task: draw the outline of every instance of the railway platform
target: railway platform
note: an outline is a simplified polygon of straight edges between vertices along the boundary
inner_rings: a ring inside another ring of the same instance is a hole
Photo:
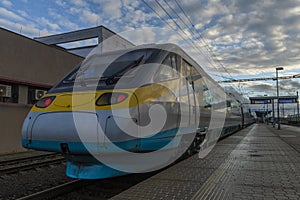
[[[112,198],[114,200],[149,199],[252,199],[289,199],[293,200],[300,199],[300,128],[282,125],[280,130],[268,125],[262,124],[254,124],[218,142],[214,149],[205,158],[201,159],[195,155],[159,173]]]

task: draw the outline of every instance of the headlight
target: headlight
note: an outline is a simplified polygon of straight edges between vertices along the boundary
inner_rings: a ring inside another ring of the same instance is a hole
[[[45,97],[41,99],[36,103],[36,107],[41,108],[45,108],[49,106],[53,101],[55,98],[55,96],[48,96],[50,97]]]
[[[123,102],[128,96],[128,94],[124,93],[114,92],[116,93],[105,93],[103,94],[97,99],[96,104],[98,106],[102,106],[116,104]]]

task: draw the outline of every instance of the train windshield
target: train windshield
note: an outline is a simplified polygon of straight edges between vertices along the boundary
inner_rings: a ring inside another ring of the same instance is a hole
[[[138,68],[138,66],[146,63],[155,51],[154,49],[144,49],[140,50],[135,50],[121,55],[111,54],[102,56],[96,55],[97,56],[92,56],[88,59],[83,62],[78,68],[70,73],[57,87],[64,87],[73,83],[78,82],[82,85],[88,85],[93,82],[98,81],[98,84],[104,85],[102,82],[107,85],[116,83],[119,78],[123,76],[134,76],[135,72]]]

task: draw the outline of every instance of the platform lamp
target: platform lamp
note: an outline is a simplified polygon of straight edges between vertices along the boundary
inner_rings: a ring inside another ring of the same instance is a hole
[[[278,130],[280,130],[280,119],[279,104],[279,94],[278,79],[278,72],[279,70],[283,70],[285,68],[281,67],[277,67],[276,70],[276,80],[277,94],[277,118],[278,126]]]

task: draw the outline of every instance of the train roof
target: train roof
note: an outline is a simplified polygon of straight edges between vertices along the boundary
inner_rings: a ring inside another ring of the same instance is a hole
[[[128,52],[141,49],[159,49],[164,50],[168,52],[172,52],[180,55],[181,56],[188,62],[194,66],[198,66],[200,68],[204,71],[197,62],[188,55],[182,48],[177,45],[172,43],[168,43],[160,44],[150,43],[152,44],[145,44],[139,45],[132,47],[124,49],[113,51],[102,52],[97,50],[97,47],[91,52],[89,56],[87,56],[87,60],[90,56],[96,57],[98,56],[115,55],[113,54],[119,55],[117,54],[121,55],[127,52]]]
[[[99,45],[89,54],[93,55],[91,54],[96,54],[99,56],[103,56],[113,54],[119,54],[129,52],[134,50],[143,49],[161,49],[169,51],[174,50],[178,50],[179,53],[180,49],[182,51],[180,47],[178,45],[170,43],[160,44],[151,43],[149,44],[145,44],[139,45],[132,47],[131,47],[124,49],[116,50],[112,50],[104,52],[101,52],[99,47],[99,52],[97,48],[101,45]]]
[[[177,54],[184,58],[187,62],[196,67],[201,71],[202,76],[204,75],[206,78],[215,83],[216,86],[220,88],[226,93],[228,94],[228,91],[224,90],[224,88],[219,85],[214,79],[205,72],[203,68],[180,47],[177,45],[172,43],[168,43],[160,44],[150,43],[152,44],[144,44],[120,50],[103,52],[99,51],[97,51],[96,47],[87,58],[90,56],[95,57],[99,56],[114,55],[121,55],[128,52],[141,49],[159,49],[164,50],[168,52],[172,52]],[[240,94],[238,96],[236,93],[235,98],[238,99],[242,98]]]

